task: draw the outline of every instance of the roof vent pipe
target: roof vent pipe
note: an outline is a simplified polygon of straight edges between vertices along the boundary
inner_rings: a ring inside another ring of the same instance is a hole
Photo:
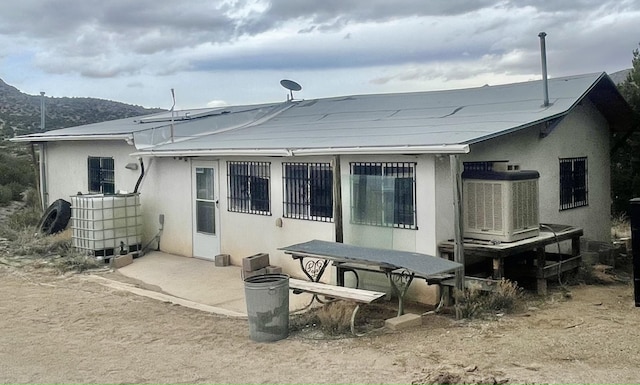
[[[548,85],[547,78],[546,50],[545,37],[547,34],[544,32],[540,32],[538,35],[540,39],[541,61],[542,65],[543,87],[543,96],[544,100],[543,103],[543,107],[548,107],[549,105]]]

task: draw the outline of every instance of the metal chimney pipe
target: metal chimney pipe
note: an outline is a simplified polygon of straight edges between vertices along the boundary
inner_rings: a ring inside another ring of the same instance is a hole
[[[538,35],[540,39],[541,61],[542,65],[543,87],[543,106],[548,108],[549,104],[548,86],[547,75],[546,51],[545,36],[548,35],[544,32],[540,32]]]
[[[43,132],[44,132],[45,128],[45,92],[40,92],[41,98],[41,116],[40,131]]]

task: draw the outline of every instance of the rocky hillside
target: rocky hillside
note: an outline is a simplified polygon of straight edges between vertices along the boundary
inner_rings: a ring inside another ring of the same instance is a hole
[[[152,113],[162,111],[161,109],[148,109],[140,106],[121,103],[102,99],[75,97],[71,98],[67,97],[58,98],[54,97],[46,97],[45,105],[46,115],[46,130],[56,129]],[[40,115],[41,95],[28,95],[9,85],[0,79],[0,138],[7,138],[39,131],[41,119]]]
[[[617,85],[625,81],[626,81],[628,75],[631,71],[631,68],[627,69],[608,74],[612,81]]]

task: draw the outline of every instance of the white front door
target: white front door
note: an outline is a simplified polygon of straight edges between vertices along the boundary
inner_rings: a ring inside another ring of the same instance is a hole
[[[220,252],[220,240],[219,235],[220,225],[218,207],[218,173],[217,162],[193,162],[192,169],[193,227],[193,256],[213,260]]]

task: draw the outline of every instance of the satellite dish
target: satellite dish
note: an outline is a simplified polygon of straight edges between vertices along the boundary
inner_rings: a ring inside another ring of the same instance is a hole
[[[290,91],[290,100],[293,100],[293,91],[298,91],[302,90],[302,86],[296,82],[291,80],[285,79],[284,79],[279,82],[282,86]]]

